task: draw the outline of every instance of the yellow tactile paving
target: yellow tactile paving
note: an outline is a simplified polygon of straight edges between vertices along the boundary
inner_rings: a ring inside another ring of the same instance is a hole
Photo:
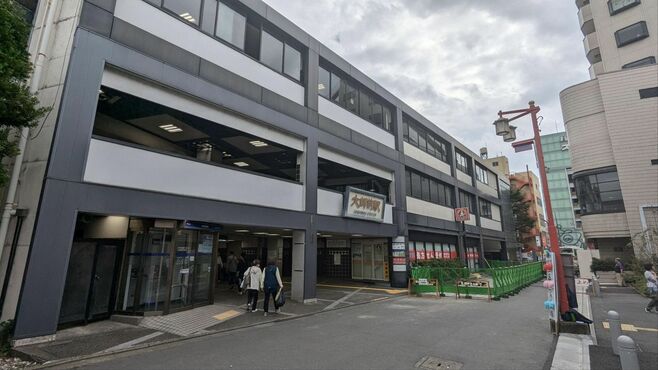
[[[229,310],[227,311],[213,316],[216,320],[223,321],[237,316],[240,315],[240,312],[233,310]]]
[[[653,328],[649,328],[637,327],[635,325],[631,324],[623,324],[622,322],[621,327],[621,331],[636,332],[641,331],[658,332],[658,329]],[[602,324],[605,329],[609,329],[610,326],[609,323],[604,321]]]

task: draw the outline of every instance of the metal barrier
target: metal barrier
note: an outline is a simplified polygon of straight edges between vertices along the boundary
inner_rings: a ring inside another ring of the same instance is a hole
[[[474,295],[488,297],[497,300],[516,294],[522,289],[537,281],[541,280],[544,276],[541,262],[533,262],[507,266],[500,264],[496,267],[484,269],[470,270],[466,268],[414,267],[411,272],[413,280],[422,279],[435,279],[439,282],[440,294],[452,293],[456,296],[458,292],[464,293],[464,281],[468,281],[472,274],[479,274],[477,280],[488,280],[489,284],[481,287],[475,286],[469,286],[466,292],[467,295]],[[434,293],[434,287],[413,286],[413,293]]]

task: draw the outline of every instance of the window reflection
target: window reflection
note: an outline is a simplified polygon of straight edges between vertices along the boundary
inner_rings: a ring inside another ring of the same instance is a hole
[[[617,172],[618,171],[608,171],[595,174],[575,176],[574,177],[578,198],[581,208],[583,214],[587,214],[613,212],[624,212],[624,204]]]
[[[268,33],[262,30],[261,39],[260,60],[265,64],[275,70],[280,72],[282,70],[283,56],[283,43]]]
[[[241,49],[244,49],[245,37],[245,30],[246,18],[220,2],[219,5],[219,13],[216,29],[216,35],[226,41]]]
[[[196,25],[200,24],[199,23],[201,6],[201,0],[164,0],[163,6],[167,9],[175,13],[180,17],[187,21]]]

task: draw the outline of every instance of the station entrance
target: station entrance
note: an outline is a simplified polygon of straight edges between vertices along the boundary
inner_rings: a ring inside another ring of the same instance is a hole
[[[328,236],[321,234],[317,240],[318,274],[318,281],[325,279],[331,280],[336,279],[366,281],[390,281],[389,272],[389,257],[390,241],[386,238],[342,238],[338,236]]]

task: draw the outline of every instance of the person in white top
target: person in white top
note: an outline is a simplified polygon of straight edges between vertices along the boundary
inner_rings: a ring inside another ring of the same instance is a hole
[[[645,308],[645,312],[652,312],[650,311],[658,306],[658,281],[656,273],[653,269],[653,265],[650,263],[644,264],[645,270],[644,276],[647,282],[647,288],[652,299]]]
[[[244,274],[244,279],[242,283],[244,289],[247,289],[247,311],[252,312],[257,312],[257,307],[258,295],[261,284],[262,272],[260,266],[260,261],[256,259],[252,261],[252,266],[247,269]]]

